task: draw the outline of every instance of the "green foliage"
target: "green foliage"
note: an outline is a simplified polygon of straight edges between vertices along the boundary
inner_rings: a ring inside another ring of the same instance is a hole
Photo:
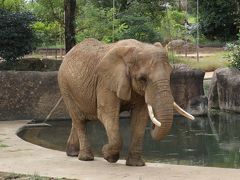
[[[0,9],[4,9],[9,11],[16,12],[25,11],[26,9],[26,4],[24,0],[0,0]]]
[[[58,44],[62,44],[63,40],[63,29],[58,22],[54,21],[55,22],[45,23],[38,21],[33,26],[33,28],[35,32],[37,40],[37,46],[40,47],[49,47]]]
[[[35,40],[34,33],[32,30],[31,26],[36,18],[30,13],[28,12],[20,12],[22,13],[16,12],[11,12],[1,9],[0,10],[0,15],[1,13],[0,20],[0,57],[4,59],[8,62],[13,62],[18,58],[22,57],[26,54],[31,53],[34,48],[34,44]]]
[[[229,51],[229,53],[227,55],[228,60],[230,65],[230,67],[234,67],[240,70],[240,33],[237,35],[239,36],[239,40],[235,43],[229,43],[227,44],[227,48]]]
[[[147,42],[153,42],[160,41],[166,43],[173,39],[185,39],[194,42],[196,34],[193,32],[189,33],[184,26],[184,20],[187,16],[188,23],[196,24],[196,0],[188,0],[188,10],[187,14],[180,5],[180,1],[172,0],[121,0],[115,1],[115,10],[113,7],[112,0],[77,0],[76,27],[76,37],[77,41],[81,41],[85,38],[92,37],[105,42],[113,42],[117,40],[128,38],[132,38]],[[33,26],[38,42],[37,47],[49,47],[62,45],[64,36],[64,0],[0,0],[0,9],[5,9],[14,12],[23,12],[27,10],[31,12],[37,17],[37,21]],[[200,8],[199,10],[201,23],[200,40],[200,44],[216,45],[216,43],[221,45],[223,41],[235,38],[237,30],[240,26],[240,14],[239,9],[240,5],[238,1],[234,0],[227,1],[221,0],[211,1],[203,0],[199,2]]]
[[[35,16],[39,18],[39,20],[45,23],[47,23],[58,22],[63,28],[64,26],[64,3],[63,5],[64,1],[62,0],[36,0],[36,2],[30,3],[29,7],[30,6],[32,11],[35,15]]]
[[[207,0],[203,0],[199,2],[200,8],[200,18],[201,30],[207,38],[209,38],[213,40],[216,39],[228,40],[235,39],[238,32],[239,24],[236,23],[239,21],[240,11],[239,9],[240,5],[239,1],[233,0],[226,1],[224,0],[211,1]]]
[[[33,26],[33,28],[36,33],[36,37],[38,42],[37,45],[39,47],[45,47],[56,46],[56,44],[63,44],[64,32],[64,16],[63,1],[61,0],[35,0],[35,1],[27,3],[28,7],[38,19],[36,20],[38,20]]]
[[[186,39],[191,40],[193,39],[191,35],[187,33],[187,31],[184,26],[185,13],[174,10],[168,10],[166,14],[162,19],[160,24],[162,25],[158,28],[158,29],[164,39],[162,40],[166,41],[170,41],[172,39]]]
[[[153,42],[160,41],[161,39],[160,35],[155,28],[155,22],[157,22],[157,18],[153,19],[152,18],[151,14],[149,11],[149,5],[145,6],[143,2],[141,2],[133,1],[129,7],[124,12],[119,14],[119,19],[127,25],[127,28],[120,34],[119,35],[118,39],[124,39],[131,38],[146,42]]]
[[[119,39],[130,39],[130,38],[139,40],[145,42],[155,42],[160,40],[161,39],[160,34],[157,33],[154,29],[152,25],[152,24],[149,23],[149,18],[145,17],[127,16],[126,16],[121,19],[127,24],[127,26],[128,28],[124,30],[120,35],[119,33]]]
[[[126,28],[126,25],[120,22],[120,20],[116,18],[113,19],[113,14],[115,14],[115,10],[114,9],[110,9],[98,8],[93,5],[94,4],[88,3],[80,9],[79,10],[79,14],[77,19],[76,20],[76,37],[77,41],[81,41],[86,38],[92,37],[106,42],[112,42],[117,36],[119,34]]]

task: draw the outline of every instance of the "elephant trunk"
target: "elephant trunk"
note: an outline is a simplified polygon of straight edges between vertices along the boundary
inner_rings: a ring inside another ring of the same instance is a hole
[[[161,140],[167,135],[170,130],[172,126],[173,118],[173,99],[170,88],[169,81],[165,80],[160,80],[162,81],[157,81],[153,83],[147,87],[145,97],[146,102],[150,108],[149,111],[152,107],[152,112],[153,116],[156,120],[160,122],[160,126],[158,126],[158,124],[153,122],[155,125],[153,125],[153,129],[151,131],[151,135],[153,139],[157,140]],[[151,116],[150,114],[150,118],[152,119]]]

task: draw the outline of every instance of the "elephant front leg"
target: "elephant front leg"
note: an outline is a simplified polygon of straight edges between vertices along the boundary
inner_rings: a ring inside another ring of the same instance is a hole
[[[116,96],[115,94],[110,91],[106,90],[102,90],[98,92],[98,117],[104,126],[107,134],[108,140],[108,144],[104,145],[102,149],[103,154],[104,158],[105,159],[109,162],[113,163],[117,161],[119,158],[119,153],[122,145],[122,141],[120,136],[119,125],[119,117],[120,101]]]
[[[148,118],[147,108],[145,103],[143,102],[139,102],[141,103],[136,104],[132,110],[131,117],[131,132],[132,136],[131,137],[131,141],[129,149],[128,156],[126,161],[126,165],[133,166],[144,166],[145,164],[144,160],[142,158],[143,138],[144,140],[145,129],[147,124]]]

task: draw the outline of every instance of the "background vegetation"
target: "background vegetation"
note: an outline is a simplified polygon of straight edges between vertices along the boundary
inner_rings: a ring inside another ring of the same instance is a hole
[[[79,42],[88,37],[92,37],[105,42],[114,42],[121,39],[132,38],[147,42],[154,42],[159,41],[165,44],[174,39],[183,39],[195,43],[196,37],[196,27],[198,26],[200,30],[200,43],[204,45],[224,45],[228,42],[232,42],[236,41],[240,26],[240,2],[236,0],[231,0],[227,1],[223,0],[212,1],[206,0],[199,0],[199,24],[197,24],[197,0],[116,0],[113,7],[113,0],[76,0],[76,34],[76,41]],[[23,32],[18,32],[22,39],[28,41],[26,53],[34,49],[34,46],[41,47],[64,47],[64,29],[65,25],[64,18],[64,0],[0,0],[0,8],[11,13],[26,13],[34,15],[35,19],[30,21],[26,19],[26,26],[28,27],[30,39],[24,38]],[[185,27],[186,20],[192,28],[191,30]],[[31,36],[30,28],[35,33]],[[21,56],[24,54],[17,54],[13,52],[17,56]]]
[[[113,9],[113,0],[77,0],[76,25],[76,37],[78,42],[87,37],[93,37],[106,42],[111,42],[126,38],[133,38],[148,42],[160,41],[167,42],[171,39],[182,39],[186,38],[190,40],[195,40],[195,34],[189,34],[184,26],[185,19],[192,24],[196,24],[196,15],[197,11],[196,0],[180,0],[182,1],[171,0],[115,0],[115,8]],[[0,0],[0,8],[13,12],[30,12],[34,14],[38,21],[32,26],[38,38],[38,46],[58,46],[64,44],[64,15],[63,0]],[[239,28],[239,18],[240,14],[239,9],[239,2],[235,0],[229,0],[227,4],[224,0],[213,1],[203,0],[199,0],[199,9],[201,33],[201,41],[215,40],[216,41],[227,41],[236,39]]]

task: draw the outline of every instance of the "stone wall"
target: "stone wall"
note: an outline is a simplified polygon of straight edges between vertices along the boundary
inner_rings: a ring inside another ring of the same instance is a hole
[[[55,105],[60,97],[60,92],[58,87],[57,76],[57,71],[48,72],[32,71],[0,71],[0,120],[30,119],[45,119],[48,114]],[[202,105],[204,105],[204,98],[202,99],[200,98],[204,97],[203,86],[203,81],[204,73],[200,71],[193,70],[184,65],[180,65],[175,67],[171,80],[172,91],[174,95],[175,101],[183,108],[195,115],[204,114],[203,109],[199,108]],[[67,118],[69,117],[63,102],[62,101],[60,105],[53,114],[51,118]]]
[[[230,111],[240,112],[240,71],[236,69],[232,68],[220,68],[215,71],[211,82],[211,86],[210,86],[208,99],[209,101],[209,108],[213,108],[218,109]]]
[[[206,96],[204,94],[203,83],[205,72],[204,72],[200,70],[194,70],[187,66],[188,65],[184,65],[178,64],[180,65],[175,65],[174,68],[171,78],[171,89],[176,103],[193,115],[203,115],[207,114],[208,108],[208,100]]]
[[[48,114],[57,102],[60,97],[60,92],[58,87],[57,78],[57,71],[48,72],[26,71],[0,71],[0,120],[28,119],[45,119]],[[68,117],[65,107],[64,103],[62,101],[60,105],[53,114],[52,118],[64,118]]]

